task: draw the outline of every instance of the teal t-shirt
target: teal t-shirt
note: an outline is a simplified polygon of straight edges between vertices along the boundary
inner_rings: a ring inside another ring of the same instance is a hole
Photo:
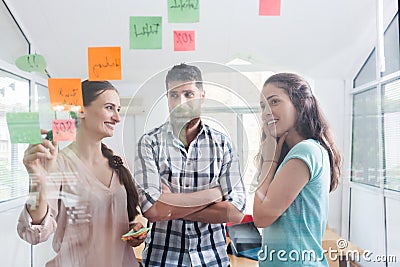
[[[326,225],[328,215],[329,203],[330,175],[330,165],[328,153],[316,140],[308,139],[297,144],[290,150],[277,170],[277,173],[285,163],[291,159],[297,158],[305,162],[309,169],[310,173],[310,180],[301,191],[294,201],[282,215],[271,225],[263,229],[262,240],[262,249],[259,254],[259,266],[329,266],[324,255],[321,242]]]

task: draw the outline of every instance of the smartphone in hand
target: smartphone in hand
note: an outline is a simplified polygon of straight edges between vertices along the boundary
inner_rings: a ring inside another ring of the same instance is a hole
[[[129,238],[127,237],[138,237],[147,233],[150,229],[151,228],[142,228],[137,231],[135,231],[132,229],[127,233],[122,236],[121,239],[125,241]]]

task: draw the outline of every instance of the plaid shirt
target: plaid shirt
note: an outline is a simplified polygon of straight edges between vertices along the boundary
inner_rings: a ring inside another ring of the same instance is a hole
[[[172,193],[188,193],[218,186],[222,189],[224,200],[231,202],[239,211],[244,211],[246,199],[244,184],[240,173],[239,164],[230,141],[226,136],[204,124],[201,124],[201,129],[197,136],[186,150],[181,141],[174,136],[171,124],[168,122],[142,136],[138,144],[137,155],[135,162],[135,179],[137,184],[142,212],[146,212],[157,200],[161,194],[161,182],[170,186]],[[226,252],[225,230],[223,224],[212,224],[179,219],[175,220],[154,222],[146,239],[142,262],[144,266],[229,266],[229,259]]]

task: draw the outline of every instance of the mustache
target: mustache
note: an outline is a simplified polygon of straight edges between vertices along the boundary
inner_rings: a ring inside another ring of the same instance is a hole
[[[175,113],[181,112],[185,112],[194,110],[194,107],[188,106],[178,106],[176,107],[171,111]]]

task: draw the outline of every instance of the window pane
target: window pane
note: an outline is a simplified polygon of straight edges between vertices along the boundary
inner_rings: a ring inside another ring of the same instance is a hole
[[[248,194],[247,199],[246,214],[252,214],[253,212],[254,194],[257,184],[255,180],[255,176],[257,172],[257,167],[255,160],[255,158],[258,153],[260,147],[261,125],[261,115],[259,114],[247,113],[249,114],[243,114],[243,124],[244,136],[247,136],[243,139],[246,143],[243,144],[244,153],[246,156],[244,159],[245,168],[243,172],[243,177]]]
[[[11,64],[15,64],[15,60],[20,56],[25,55],[29,53],[29,44],[26,40],[5,6],[4,1],[0,1],[0,33],[2,41],[0,44],[0,59],[1,59]]]
[[[374,48],[373,50],[360,70],[356,76],[354,80],[354,87],[357,87],[363,84],[376,80],[376,52]]]
[[[383,174],[380,162],[380,157],[378,129],[380,118],[378,114],[377,90],[375,88],[364,92],[353,95],[353,128],[352,155],[351,170],[352,168],[351,179],[354,182],[359,182],[375,186],[379,186]]]
[[[400,79],[385,85],[382,93],[384,117],[384,131],[385,153],[386,181],[386,186],[387,188],[400,191],[400,118]]]
[[[384,35],[385,62],[386,67],[386,71],[381,75],[387,75],[396,71],[400,70],[400,54],[399,33],[398,16],[397,14],[388,27]]]
[[[40,128],[43,129],[50,130],[52,126],[52,121],[55,117],[55,113],[50,107],[50,99],[47,87],[40,84],[35,84],[35,90],[37,94],[38,103],[31,103],[33,104],[37,104],[39,108],[34,108],[35,112],[37,109],[40,115],[39,120],[40,118]]]
[[[231,139],[238,155],[241,168],[241,171],[247,192],[249,193],[250,185],[256,173],[256,166],[254,160],[259,148],[260,126],[260,116],[257,108],[250,109],[230,108],[215,110],[208,110],[207,108],[202,110],[202,121],[229,136]],[[246,213],[252,213],[253,201],[253,195],[247,195]]]
[[[259,150],[260,146],[261,127],[260,123],[260,118],[257,119],[257,115],[260,117],[262,116],[259,114],[254,114],[251,113],[247,114],[243,114],[243,121],[244,141],[247,144],[243,144],[244,154],[245,155],[244,162],[245,166],[244,173],[244,179],[247,190],[248,189],[256,173],[256,169],[255,158]]]
[[[25,112],[29,110],[29,81],[0,70],[0,202],[14,198],[26,195],[28,191],[28,175],[22,163],[22,159],[27,145],[23,144],[11,144],[6,119],[6,112]]]

